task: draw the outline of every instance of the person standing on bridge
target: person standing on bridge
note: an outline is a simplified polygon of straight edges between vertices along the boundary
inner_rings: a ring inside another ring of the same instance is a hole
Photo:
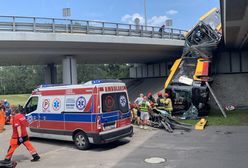
[[[159,29],[159,31],[162,35],[162,32],[164,32],[165,27],[164,23]]]
[[[13,122],[12,125],[13,131],[12,136],[10,142],[10,146],[8,150],[7,154],[4,160],[5,163],[7,164],[11,162],[11,159],[14,152],[22,143],[27,149],[33,157],[32,162],[34,161],[38,161],[40,158],[40,157],[35,149],[29,140],[29,139],[26,128],[29,124],[24,115],[22,114],[20,114],[19,108],[16,108],[16,107],[12,109]]]

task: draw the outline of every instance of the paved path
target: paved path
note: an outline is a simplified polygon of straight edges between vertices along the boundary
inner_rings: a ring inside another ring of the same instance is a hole
[[[127,138],[115,143],[102,145],[94,145],[91,150],[84,151],[76,150],[72,142],[38,139],[33,139],[32,141],[42,157],[41,161],[34,163],[30,162],[31,157],[24,147],[22,147],[14,154],[14,159],[18,161],[18,168],[34,167],[37,168],[55,168],[59,167],[74,168],[111,168],[151,168],[192,168],[196,167],[207,168],[248,168],[248,126],[244,126],[238,127],[234,126],[230,127],[209,127],[205,131],[201,132],[196,131],[186,132],[176,131],[173,135],[161,130],[152,129],[148,130],[141,130],[135,126],[135,134],[133,138]],[[11,133],[10,128],[8,128],[4,133],[0,134],[0,157],[3,158],[8,146],[8,140]],[[150,157],[160,157],[168,159],[166,163],[156,164],[149,164],[144,162],[144,159]]]

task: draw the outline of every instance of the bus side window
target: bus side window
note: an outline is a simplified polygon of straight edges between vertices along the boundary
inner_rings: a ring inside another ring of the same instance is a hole
[[[26,106],[25,107],[25,113],[27,114],[32,112],[36,110],[38,106],[38,97],[31,97],[28,102]]]

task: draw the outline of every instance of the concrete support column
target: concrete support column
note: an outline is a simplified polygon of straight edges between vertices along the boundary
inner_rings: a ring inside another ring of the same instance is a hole
[[[45,83],[48,84],[53,84],[57,83],[57,70],[54,64],[48,64],[45,68]]]
[[[63,84],[77,84],[77,74],[76,59],[72,56],[68,56],[63,59]]]

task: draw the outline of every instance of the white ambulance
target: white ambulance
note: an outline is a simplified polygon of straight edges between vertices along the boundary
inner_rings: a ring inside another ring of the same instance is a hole
[[[43,85],[34,90],[31,95],[24,108],[24,111],[30,124],[29,129],[30,136],[33,137],[47,138],[73,141],[78,149],[86,149],[90,147],[90,144],[98,144],[111,142],[126,137],[131,137],[133,134],[133,128],[131,124],[131,116],[126,84],[118,80],[93,80],[84,84],[72,85]]]

